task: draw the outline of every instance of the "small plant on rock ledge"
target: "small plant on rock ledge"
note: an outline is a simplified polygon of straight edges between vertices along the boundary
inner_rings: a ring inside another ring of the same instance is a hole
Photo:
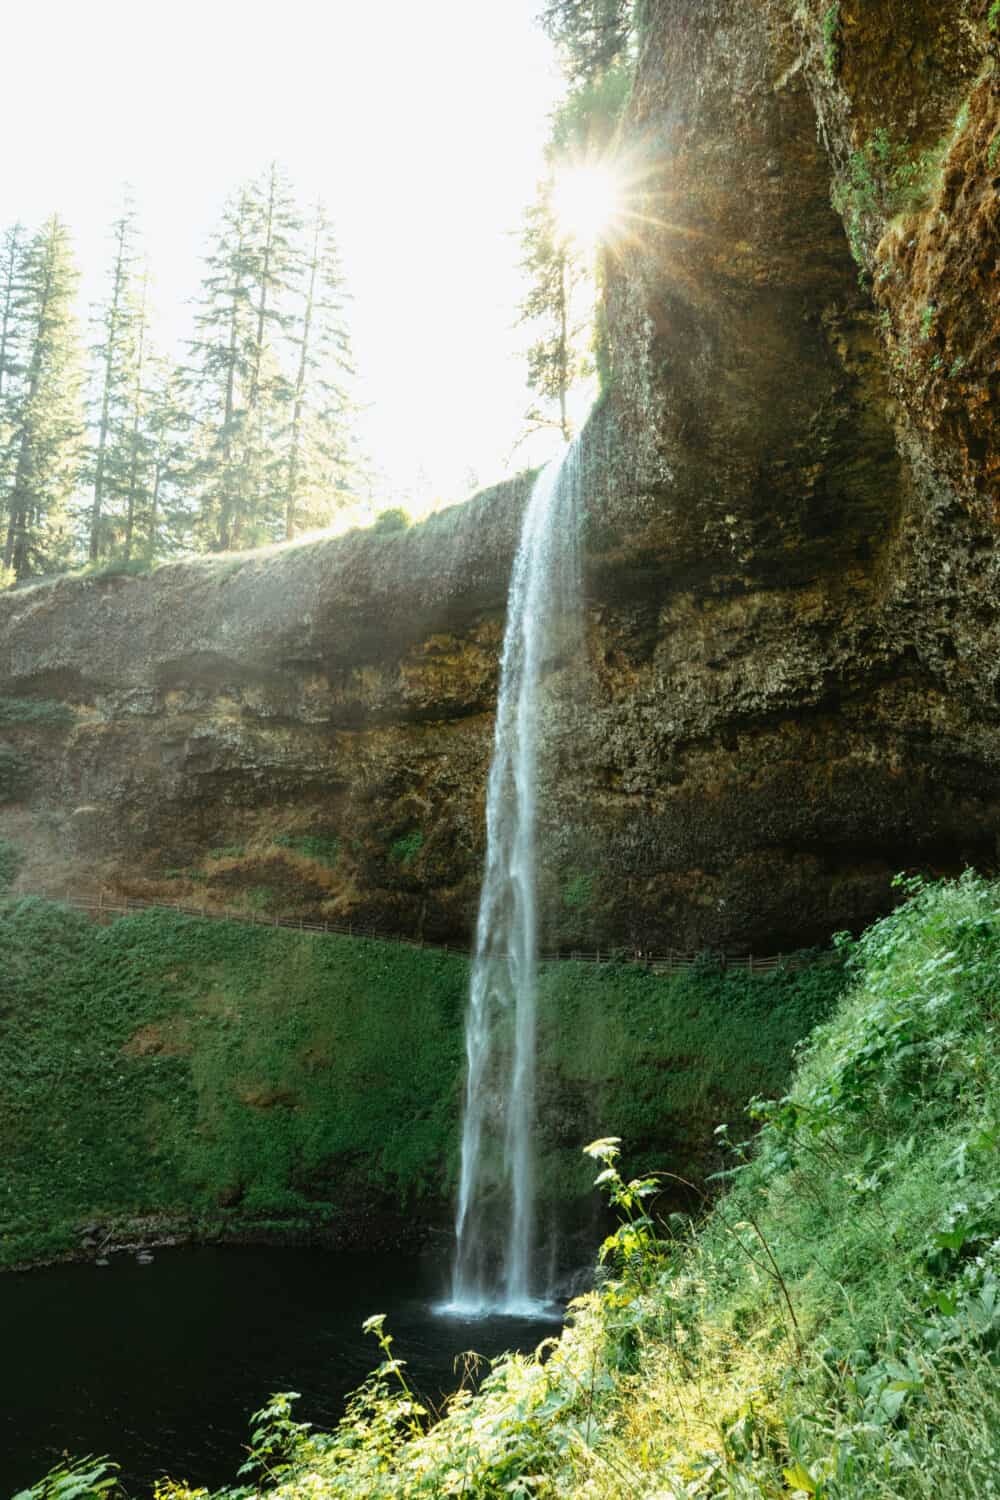
[[[842,34],[840,7],[839,3],[832,3],[824,13],[822,20],[823,54],[824,66],[829,77],[833,78],[839,69]]]
[[[423,832],[419,829],[413,830],[397,839],[393,843],[390,850],[391,856],[396,863],[405,866],[410,864],[416,858],[423,846],[424,838]]]

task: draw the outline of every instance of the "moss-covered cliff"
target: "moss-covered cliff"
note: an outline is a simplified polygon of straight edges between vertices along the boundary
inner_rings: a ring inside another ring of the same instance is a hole
[[[0,1104],[0,1266],[70,1252],[94,1255],[110,1242],[175,1235],[318,1235],[339,1246],[392,1245],[435,1225],[449,1228],[458,1148],[462,1028],[468,981],[467,959],[400,944],[307,935],[149,912],[102,927],[51,902],[0,901],[0,1065],[5,1081]],[[784,1087],[793,1046],[829,1009],[843,984],[841,967],[827,963],[761,977],[709,969],[665,980],[636,965],[544,965],[540,976],[538,1174],[552,1249],[591,1195],[580,1146],[611,1123],[629,1135],[639,1159],[669,1159],[679,1173],[700,1181],[718,1164],[714,1125],[737,1116],[750,1094]]]
[[[889,877],[901,866],[991,865],[1000,828],[1000,639],[996,550],[996,35],[985,3],[790,5],[781,0],[649,0],[624,135],[634,171],[636,232],[606,268],[610,390],[588,433],[586,662],[552,664],[544,818],[546,942],[563,944],[781,949],[866,920],[890,904]],[[483,856],[483,799],[507,581],[527,479],[396,535],[360,534],[256,557],[170,566],[149,577],[66,580],[0,598],[0,695],[70,708],[71,720],[7,716],[0,725],[3,829],[31,846],[24,886],[94,883],[276,912],[340,917],[434,938],[468,936]]]

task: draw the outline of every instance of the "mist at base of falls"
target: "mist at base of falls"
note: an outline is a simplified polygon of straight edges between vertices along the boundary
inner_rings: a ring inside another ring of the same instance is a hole
[[[580,498],[581,458],[579,440],[538,476],[525,514],[510,587],[486,810],[487,846],[466,1026],[466,1079],[454,1272],[450,1310],[467,1315],[543,1316],[547,1301],[537,1266],[533,1136],[535,1113],[535,1050],[538,919],[536,895],[539,744],[543,729],[546,672],[552,660],[581,647]]]

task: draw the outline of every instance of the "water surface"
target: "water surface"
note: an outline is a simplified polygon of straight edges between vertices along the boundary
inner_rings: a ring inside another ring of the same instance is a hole
[[[4,1498],[39,1478],[63,1454],[107,1453],[119,1461],[128,1493],[146,1496],[163,1473],[212,1488],[233,1482],[244,1458],[249,1416],[275,1391],[298,1390],[297,1418],[327,1427],[343,1412],[344,1398],[382,1358],[373,1339],[360,1331],[364,1318],[381,1311],[414,1386],[435,1402],[455,1385],[454,1358],[468,1348],[490,1357],[510,1348],[532,1349],[552,1328],[534,1319],[441,1317],[433,1310],[444,1298],[449,1267],[435,1261],[335,1254],[313,1249],[203,1247],[159,1251],[149,1266],[120,1254],[107,1269],[78,1265],[0,1276],[0,1492]]]

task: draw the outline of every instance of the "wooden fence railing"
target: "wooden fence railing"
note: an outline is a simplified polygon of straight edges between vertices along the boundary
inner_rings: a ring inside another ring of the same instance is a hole
[[[308,922],[302,919],[275,917],[233,909],[218,911],[182,903],[159,902],[127,897],[111,897],[101,894],[97,898],[64,893],[24,891],[18,894],[40,897],[86,913],[98,920],[110,920],[142,911],[162,911],[207,920],[221,920],[259,927],[277,928],[320,935],[335,935],[397,943],[413,947],[470,956],[470,948],[461,945],[432,942],[400,935],[368,925],[332,921]],[[539,960],[544,963],[562,961],[593,963],[626,962],[640,965],[660,974],[682,972],[699,965],[713,965],[723,969],[740,969],[756,973],[768,973],[783,968],[796,968],[814,960],[799,954],[761,956],[709,951],[699,953],[671,951],[661,954],[620,946],[596,951],[575,950],[539,953]]]

